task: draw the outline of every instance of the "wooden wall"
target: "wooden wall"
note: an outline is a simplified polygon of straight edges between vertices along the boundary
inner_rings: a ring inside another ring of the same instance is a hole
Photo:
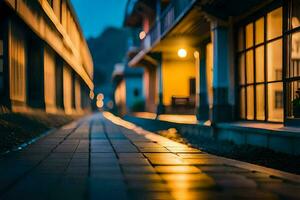
[[[80,79],[79,81],[78,76],[75,80],[75,104],[77,112],[81,112],[82,111],[81,104],[81,88]]]
[[[46,112],[51,113],[55,113],[56,111],[56,85],[55,66],[55,55],[53,51],[48,47],[46,46],[44,50],[44,69],[45,85],[44,83],[45,98]]]
[[[9,47],[9,70],[10,98],[14,107],[15,110],[18,111],[22,110],[22,107],[26,102],[27,97],[26,92],[26,63],[24,35],[22,33],[15,23],[10,22],[9,25],[9,41],[8,39]]]

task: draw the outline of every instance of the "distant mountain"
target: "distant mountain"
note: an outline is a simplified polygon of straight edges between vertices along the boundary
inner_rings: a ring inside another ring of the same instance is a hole
[[[112,72],[113,72],[115,64],[123,61],[127,48],[128,34],[127,29],[110,27],[103,31],[103,33],[97,37],[88,39],[87,42],[91,52],[93,58],[94,66],[94,81],[96,89],[100,87],[101,91],[101,87],[109,85],[111,81]],[[107,89],[102,88],[106,91]]]

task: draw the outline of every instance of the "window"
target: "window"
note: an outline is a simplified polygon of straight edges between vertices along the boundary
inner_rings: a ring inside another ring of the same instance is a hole
[[[256,91],[256,119],[259,120],[265,120],[265,88],[264,84],[259,84],[258,86],[257,84]]]
[[[282,40],[280,39],[278,40],[276,40],[267,44],[267,61],[268,81],[272,81],[281,80],[282,78]]]
[[[260,44],[264,42],[264,19],[263,17],[259,19],[255,22],[255,42],[256,46],[258,44]]]
[[[246,48],[249,48],[253,46],[253,23],[251,23],[247,25],[246,28]]]
[[[272,11],[267,14],[267,38],[268,40],[276,38],[281,36],[282,34],[282,7],[281,7]]]
[[[253,50],[250,50],[246,52],[246,71],[247,77],[246,75],[247,83],[250,84],[254,82],[254,70],[253,66],[254,68],[253,57]]]
[[[282,13],[282,7],[279,7],[239,27],[238,32],[238,50],[237,55],[239,74],[240,112],[241,119],[281,122],[283,121],[283,86],[282,79],[283,57],[282,52],[283,48]]]
[[[256,56],[255,61],[256,77],[256,82],[260,83],[264,82],[265,72],[264,67],[265,57],[263,56],[258,56],[260,55],[264,55],[264,46],[260,46],[255,49],[255,54]]]
[[[249,120],[253,120],[254,118],[254,88],[252,84],[251,86],[247,86],[246,90],[247,92],[247,103],[246,101],[247,107],[247,119]]]
[[[281,122],[283,117],[283,112],[282,114],[283,106],[283,87],[282,83],[278,82],[280,83],[272,83],[268,84],[268,118],[270,121]]]
[[[290,8],[289,13],[290,18],[287,37],[289,42],[288,49],[288,67],[286,71],[287,91],[286,93],[287,97],[287,102],[286,106],[287,112],[287,119],[300,119],[300,0],[290,0],[291,4]]]

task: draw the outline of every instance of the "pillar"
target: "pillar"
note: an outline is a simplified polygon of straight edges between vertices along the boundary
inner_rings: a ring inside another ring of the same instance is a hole
[[[198,98],[197,117],[198,120],[200,121],[204,121],[209,120],[209,110],[208,97],[207,93],[208,89],[206,73],[207,70],[206,65],[206,44],[202,44],[200,49],[199,66],[198,74],[199,78],[198,84],[199,90],[197,94]]]
[[[158,93],[158,103],[156,111],[157,116],[161,114],[165,113],[165,108],[163,104],[163,91],[162,68],[162,54],[160,51],[159,53],[155,53],[154,52],[153,57],[157,62],[157,69]]]
[[[231,74],[229,53],[230,49],[229,32],[229,28],[224,26],[219,26],[215,23],[212,28],[213,50],[213,61],[214,65],[213,69],[213,103],[212,118],[212,122],[222,122],[231,121],[233,118],[233,106],[229,102],[230,76],[234,76]]]
[[[73,94],[72,79],[72,72],[69,66],[65,63],[64,62],[63,69],[63,100],[65,112],[67,114],[72,114],[73,110],[72,101]]]
[[[46,112],[51,113],[55,113],[56,111],[56,94],[55,75],[55,54],[50,47],[46,46],[45,45],[44,54],[44,90],[45,100]]]

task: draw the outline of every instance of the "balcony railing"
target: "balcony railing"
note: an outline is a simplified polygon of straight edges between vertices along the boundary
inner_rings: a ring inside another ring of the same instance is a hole
[[[194,3],[197,0],[183,0],[185,1],[180,1],[180,5],[179,3],[171,3],[164,11],[161,16],[147,34],[145,38],[141,41],[141,48],[144,49],[150,49],[154,44],[155,43],[160,40],[162,36],[166,34],[175,24],[189,9]]]

